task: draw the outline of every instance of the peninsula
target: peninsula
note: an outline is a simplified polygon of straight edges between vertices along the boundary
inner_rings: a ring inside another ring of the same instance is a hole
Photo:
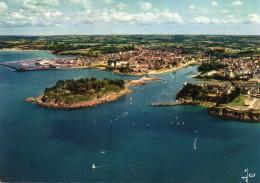
[[[259,90],[259,84],[247,84],[249,83],[233,84],[220,82],[218,83],[209,82],[207,83],[199,84],[185,83],[183,88],[177,93],[176,98],[179,104],[187,104],[202,105],[208,107],[209,114],[237,120],[241,121],[254,122],[260,122],[260,100],[257,94]]]
[[[115,100],[126,94],[132,92],[126,88],[124,80],[112,79],[108,79],[104,78],[103,80],[98,80],[92,77],[91,79],[87,78],[77,79],[79,80],[70,79],[65,81],[61,80],[57,81],[57,82],[54,86],[50,88],[46,88],[43,95],[39,96],[37,100],[37,105],[50,108],[69,109],[73,109],[96,106],[98,104]]]

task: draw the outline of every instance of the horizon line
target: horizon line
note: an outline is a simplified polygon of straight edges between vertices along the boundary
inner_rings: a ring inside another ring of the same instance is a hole
[[[166,35],[170,36],[175,35],[179,35],[196,36],[260,36],[260,34],[156,34],[158,33],[150,34],[144,34],[140,33],[132,34],[119,34],[110,33],[106,34],[46,34],[48,35],[41,34],[37,35],[23,34],[0,34],[0,36],[33,36],[31,37],[36,36],[101,36],[118,35],[145,35],[149,36],[156,35]]]

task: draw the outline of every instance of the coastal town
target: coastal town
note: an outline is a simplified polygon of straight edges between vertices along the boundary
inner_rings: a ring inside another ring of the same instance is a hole
[[[63,55],[71,55],[74,57],[50,59],[40,58],[36,60],[7,62],[1,63],[2,66],[10,67],[18,71],[48,70],[55,69],[88,69],[95,68],[110,71],[116,74],[127,75],[139,75],[145,77],[135,80],[125,81],[127,86],[135,84],[143,85],[148,81],[155,81],[160,80],[149,75],[153,75],[176,71],[184,67],[192,65],[197,65],[198,74],[192,77],[197,79],[197,83],[184,83],[183,87],[177,94],[176,99],[177,103],[153,104],[153,106],[168,105],[193,104],[207,106],[210,114],[216,115],[238,120],[256,122],[260,122],[260,51],[258,39],[241,37],[237,38],[225,36],[184,37],[172,36],[150,37],[149,42],[146,37],[136,36],[114,37],[114,43],[112,45],[108,35],[107,37],[109,44],[102,44],[88,43],[90,44],[76,43],[71,39],[71,44],[59,42],[56,43],[52,40],[50,44],[46,37],[46,45],[39,45],[37,49],[44,48],[51,49],[54,54]],[[24,45],[14,46],[13,49],[24,50],[34,49],[38,43],[35,41],[30,45]],[[44,101],[30,97],[25,100],[30,101],[38,100],[38,104],[44,105]],[[59,102],[52,106],[62,108],[63,104]],[[158,43],[160,39],[170,41],[166,45],[164,42]],[[133,45],[133,41],[140,39],[139,44]],[[91,103],[87,102],[86,106],[93,106],[95,102]],[[88,37],[81,37],[91,42]],[[77,108],[77,104],[73,104],[73,108]],[[126,41],[122,44],[123,37]],[[115,100],[122,94],[118,94]],[[232,43],[227,46],[226,42]],[[203,40],[208,38],[208,42]],[[242,44],[239,39],[243,40]],[[64,107],[69,109],[69,106]],[[125,92],[123,95],[129,92]]]
[[[97,57],[80,57],[65,59],[56,59],[52,60],[40,59],[31,61],[27,61],[4,63],[0,65],[14,68],[18,71],[47,70],[45,69],[60,69],[97,68],[101,68],[107,70],[111,70],[116,73],[121,74],[132,75],[136,75],[155,74],[160,73],[163,71],[172,71],[178,67],[194,64],[197,62],[197,59],[201,60],[206,58],[199,59],[200,55],[196,55],[186,54],[182,53],[182,51],[178,49],[171,51],[153,50],[138,48],[137,50],[115,53],[107,54],[103,54]]]

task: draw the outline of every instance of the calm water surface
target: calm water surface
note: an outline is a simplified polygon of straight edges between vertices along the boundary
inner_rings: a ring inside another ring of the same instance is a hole
[[[43,108],[23,101],[28,97],[37,96],[43,92],[45,88],[54,85],[57,80],[86,77],[130,79],[139,78],[138,76],[125,76],[115,75],[110,72],[93,69],[69,70],[54,70],[23,72],[14,72],[11,68],[0,67],[0,181],[45,181],[53,182],[60,181],[102,182],[182,182],[199,183],[205,182],[218,183],[244,182],[241,178],[245,169],[249,168],[250,173],[256,173],[255,177],[250,179],[249,182],[260,182],[260,125],[225,120],[208,115],[206,108],[194,106],[151,107],[150,103],[173,101],[177,91],[181,89],[184,82],[197,82],[190,77],[196,73],[196,67],[192,66],[175,72],[159,75],[162,81],[156,82],[151,82],[144,86],[132,86],[132,93],[116,101],[99,105],[93,108],[73,110],[60,110]],[[13,52],[0,51],[0,62],[42,58],[55,58],[50,52],[42,51]],[[193,149],[195,137],[197,136],[196,150]],[[94,171],[91,167],[93,163],[98,167]]]

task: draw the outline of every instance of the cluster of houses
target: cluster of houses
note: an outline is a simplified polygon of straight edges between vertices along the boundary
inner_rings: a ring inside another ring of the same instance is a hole
[[[42,68],[48,69],[49,68],[58,68],[56,69],[60,68],[71,67],[78,65],[79,65],[79,60],[75,59],[57,59],[49,61],[50,60],[43,59],[45,60],[38,59],[38,61],[34,64]]]
[[[235,87],[229,83],[219,82],[208,82],[200,84],[199,84],[203,89],[204,92],[205,90],[209,97],[210,96],[214,96],[214,97],[218,95],[220,95],[218,96],[226,94],[228,95],[233,91],[235,90]]]
[[[230,77],[231,78],[236,76],[240,76],[253,75],[259,75],[260,73],[260,56],[254,56],[252,57],[244,57],[235,59],[231,58],[225,58],[219,61],[221,63],[225,65],[228,65],[228,68],[224,71],[226,72],[225,75]]]
[[[49,61],[45,59],[44,60],[38,59],[38,61],[34,64],[37,66],[45,69],[52,68],[57,68],[55,69],[62,68],[81,67],[87,66],[92,67],[93,67],[99,64],[104,66],[105,62],[99,61],[94,61],[93,59],[87,58],[71,58],[69,59],[57,59]]]
[[[105,57],[108,61],[107,62],[107,66],[113,68],[128,68],[133,72],[153,72],[156,70],[166,68],[171,68],[177,65],[182,62],[186,62],[187,59],[191,60],[194,59],[193,56],[187,54],[183,54],[181,50],[178,49],[171,51],[153,50],[143,49],[139,48],[141,49],[136,50],[111,54],[102,55],[101,57]]]
[[[231,79],[233,78],[237,78],[243,80],[249,80],[253,82],[260,82],[260,56],[255,56],[253,57],[244,57],[236,59],[230,58],[225,58],[221,60],[218,60],[218,62],[228,66],[222,71],[218,71],[214,70],[207,73],[205,74],[208,76],[217,76],[226,77]]]
[[[206,83],[199,84],[203,89],[204,91],[208,91],[207,96],[209,100],[211,96],[212,97],[219,96],[226,94],[230,94],[236,87],[240,88],[240,93],[246,96],[247,96],[247,98],[244,102],[243,109],[245,110],[249,109],[260,110],[260,84],[258,83],[244,83],[236,84],[234,87],[233,85],[229,83],[219,82],[210,82]],[[237,107],[232,106],[233,109],[237,108],[237,109],[241,110],[241,106],[235,106]]]
[[[40,69],[58,68],[85,67],[93,67],[100,66],[107,67],[110,69],[116,70],[122,68],[127,68],[128,72],[152,73],[160,69],[168,68],[172,68],[180,64],[185,63],[189,61],[193,61],[199,57],[197,54],[185,54],[179,49],[169,51],[165,50],[158,50],[144,49],[140,47],[138,49],[124,52],[104,54],[101,54],[97,57],[85,57],[65,59],[55,59],[50,61],[44,60],[39,59],[35,64],[35,69],[42,68]]]

